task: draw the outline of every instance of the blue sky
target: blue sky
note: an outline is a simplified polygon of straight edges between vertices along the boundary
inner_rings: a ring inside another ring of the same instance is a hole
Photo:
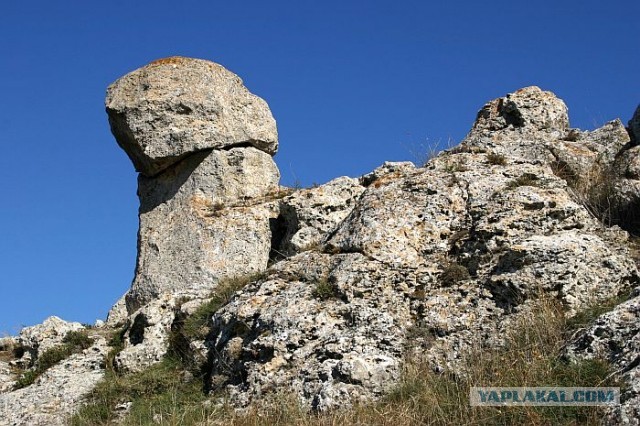
[[[268,101],[279,125],[280,151],[276,157],[284,185],[322,183],[340,175],[359,176],[385,161],[411,160],[429,144],[463,139],[484,102],[532,83],[554,92],[568,103],[573,127],[591,129],[619,116],[626,123],[640,100],[640,36],[638,32],[640,4],[637,0],[516,2],[512,1],[280,1],[124,1],[92,2],[72,0],[61,2],[24,0],[4,3],[0,10],[0,177],[4,187],[0,209],[0,334],[13,334],[54,314],[66,319],[90,323],[105,316],[112,303],[130,286],[135,266],[137,221],[136,177],[132,165],[111,136],[103,104],[106,86],[122,75],[155,59],[178,54],[217,61],[242,77],[249,89]]]

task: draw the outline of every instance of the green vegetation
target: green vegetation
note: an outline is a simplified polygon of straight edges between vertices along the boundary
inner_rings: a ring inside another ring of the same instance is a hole
[[[131,410],[123,420],[123,425],[137,425],[160,424],[171,425],[194,424],[207,418],[209,413],[203,403],[207,399],[202,389],[202,380],[192,377],[185,373],[179,361],[174,358],[168,357],[161,362],[152,366],[141,372],[120,376],[113,372],[107,372],[105,379],[99,383],[89,396],[89,403],[80,409],[70,420],[70,425],[104,425],[113,424],[118,417],[116,406],[123,404],[131,403]]]
[[[71,425],[112,425],[118,418],[116,406],[131,403],[130,411],[120,419],[123,425],[167,425],[222,424],[235,426],[286,425],[326,426],[333,425],[384,425],[405,426],[422,424],[437,425],[509,425],[513,424],[548,425],[600,424],[602,412],[600,407],[470,407],[468,399],[470,386],[621,386],[610,377],[612,370],[606,362],[599,360],[588,360],[572,363],[562,358],[562,350],[568,336],[572,331],[573,323],[565,319],[561,305],[554,299],[543,297],[534,303],[515,320],[501,347],[476,347],[463,354],[456,374],[449,372],[435,373],[428,363],[419,359],[407,359],[400,382],[380,401],[320,414],[306,412],[293,395],[282,391],[266,398],[264,402],[241,412],[233,410],[220,395],[206,396],[203,375],[188,369],[179,358],[169,356],[159,363],[141,372],[119,376],[112,371],[107,372],[107,377],[91,394],[89,403],[71,419]],[[435,338],[430,330],[411,330],[411,338],[423,337],[431,342]],[[323,282],[320,286],[330,288],[329,283]],[[584,317],[592,318],[593,312]]]
[[[591,304],[587,307],[576,313],[576,315],[567,320],[567,325],[570,329],[575,330],[585,327],[587,327],[594,323],[595,320],[602,315],[613,310],[618,305],[630,299],[631,295],[631,291],[626,291],[607,300]]]
[[[215,291],[209,300],[200,306],[192,315],[179,317],[173,327],[168,354],[161,362],[137,373],[119,374],[113,367],[113,359],[124,346],[123,338],[128,326],[114,332],[109,343],[112,349],[107,356],[107,371],[104,378],[89,396],[88,403],[77,412],[70,420],[70,425],[110,425],[119,418],[117,406],[131,403],[131,409],[122,421],[122,425],[144,425],[151,424],[174,425],[187,425],[196,424],[210,418],[216,409],[210,405],[204,390],[204,374],[199,366],[192,365],[186,349],[190,340],[204,340],[209,330],[211,318],[216,311],[231,301],[235,293],[248,284],[264,277],[264,273],[226,279],[218,283]]]
[[[93,344],[93,340],[87,334],[85,329],[80,331],[71,331],[66,334],[61,345],[54,346],[48,349],[39,355],[33,369],[24,371],[17,380],[15,385],[15,389],[19,389],[31,385],[41,375],[56,364],[74,354],[79,353],[88,348]]]
[[[211,318],[216,311],[231,301],[235,293],[243,288],[250,283],[257,281],[265,277],[264,273],[252,274],[244,276],[225,279],[219,282],[216,287],[214,292],[210,295],[210,299],[197,308],[195,312],[184,319],[180,332],[189,340],[203,340],[207,336]]]
[[[322,279],[317,281],[314,288],[312,293],[314,297],[321,300],[325,300],[333,298],[340,298],[340,293],[339,289],[335,283],[331,283],[326,279]]]

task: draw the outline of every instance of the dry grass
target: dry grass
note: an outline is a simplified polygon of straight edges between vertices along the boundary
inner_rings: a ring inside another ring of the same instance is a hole
[[[571,331],[559,304],[549,299],[542,299],[513,323],[502,348],[477,347],[464,355],[461,362],[460,374],[436,373],[425,363],[418,360],[408,360],[404,367],[402,381],[380,401],[320,414],[307,411],[293,395],[284,392],[273,395],[262,404],[254,406],[243,412],[237,412],[220,396],[212,398],[203,394],[203,384],[200,377],[184,378],[184,366],[171,357],[143,372],[121,377],[112,375],[95,390],[91,398],[93,403],[81,410],[70,422],[74,425],[97,425],[112,424],[116,417],[113,407],[123,402],[133,401],[131,411],[123,419],[124,425],[145,425],[149,424],[172,425],[230,425],[234,426],[283,425],[327,426],[332,425],[389,425],[398,426],[421,425],[508,425],[517,424],[540,425],[558,424],[567,425],[598,424],[602,412],[597,407],[470,407],[468,398],[470,386],[618,386],[609,377],[611,370],[605,362],[592,360],[573,364],[562,359],[561,353],[567,334]]]
[[[530,314],[515,323],[503,348],[495,349],[476,348],[465,356],[463,362],[467,375],[436,374],[424,363],[413,361],[406,364],[401,383],[378,403],[361,405],[339,411],[319,415],[306,413],[292,398],[282,398],[276,403],[253,409],[244,415],[234,414],[224,420],[210,420],[210,424],[224,424],[240,426],[275,425],[390,425],[398,426],[421,425],[506,425],[519,424],[538,425],[561,424],[599,424],[601,411],[594,407],[558,407],[554,408],[536,407],[470,407],[469,402],[469,387],[474,386],[542,386],[546,385],[581,386],[615,385],[608,377],[610,370],[606,363],[599,361],[587,361],[577,364],[571,364],[562,360],[560,356],[568,328],[559,305],[549,300],[543,300],[536,305]]]
[[[550,164],[555,175],[565,180],[569,186],[571,194],[576,201],[581,204],[596,218],[605,226],[617,225],[635,235],[640,235],[640,199],[623,201],[619,198],[617,187],[619,180],[617,173],[612,168],[597,163],[586,173],[579,175],[572,173],[566,165],[559,162]]]
[[[492,153],[488,153],[487,156],[487,162],[491,165],[498,165],[503,166],[507,164],[507,161],[505,156],[501,154]]]
[[[535,175],[530,173],[525,173],[520,176],[514,180],[509,182],[506,187],[508,189],[514,189],[520,187],[527,186],[536,187],[540,186],[539,178]]]

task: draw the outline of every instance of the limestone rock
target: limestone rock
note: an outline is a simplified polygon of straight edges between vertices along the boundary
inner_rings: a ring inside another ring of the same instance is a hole
[[[629,142],[629,135],[620,120],[614,120],[591,132],[575,132],[573,141],[559,140],[551,141],[545,145],[556,159],[557,167],[563,168],[562,173],[575,179],[582,177],[591,176],[602,172],[610,174],[624,174],[620,167],[615,166],[617,159]]]
[[[121,325],[125,323],[129,315],[127,310],[126,301],[126,294],[121,297],[118,300],[111,308],[108,313],[106,321],[106,324],[110,326],[116,326]]]
[[[30,363],[36,360],[39,355],[48,349],[61,344],[68,332],[82,330],[85,326],[76,322],[67,322],[55,316],[51,316],[42,323],[31,327],[26,327],[22,329],[17,340],[18,344],[24,349],[25,353],[24,357],[30,357]]]
[[[43,426],[66,425],[67,416],[79,408],[85,397],[104,376],[104,358],[109,350],[104,337],[91,335],[95,340],[94,344],[83,352],[73,355],[57,364],[48,370],[30,386],[7,393],[0,393],[0,425],[13,426],[26,425]]]
[[[366,187],[385,177],[388,178],[398,177],[412,171],[416,168],[413,162],[385,162],[383,165],[368,173],[360,177],[360,183]],[[381,182],[377,183],[381,185]]]
[[[610,362],[622,377],[629,384],[621,397],[621,406],[610,408],[602,424],[623,424],[636,425],[640,424],[640,299],[640,287],[635,292],[636,296],[618,306],[611,311],[599,317],[593,325],[576,336],[568,346],[566,352],[568,357],[574,359],[584,359],[603,358]]]
[[[164,294],[198,297],[210,292],[221,278],[260,272],[266,268],[271,245],[270,219],[277,215],[277,210],[266,202],[279,191],[279,172],[270,155],[253,148],[233,148],[225,151],[206,151],[191,155],[159,175],[151,178],[140,176],[138,194],[141,201],[137,267],[134,282],[126,297],[128,312],[132,313],[145,304]]]
[[[495,343],[502,326],[513,316],[527,312],[528,301],[544,291],[563,301],[570,315],[578,308],[623,291],[639,281],[636,267],[623,246],[627,234],[605,231],[586,209],[571,199],[565,182],[537,160],[510,156],[503,165],[491,165],[485,152],[441,155],[424,169],[408,168],[374,179],[320,251],[310,250],[279,262],[270,269],[268,277],[243,289],[235,299],[214,315],[214,326],[208,344],[214,364],[209,383],[215,388],[227,388],[237,405],[245,405],[278,389],[291,388],[308,407],[322,410],[379,397],[399,375],[403,357],[412,346],[437,369],[454,368],[462,353],[480,340]],[[452,264],[468,273],[455,279],[446,277]],[[423,329],[418,339],[410,330]]]
[[[497,131],[505,129],[528,128],[534,130],[564,130],[569,127],[568,110],[565,104],[552,93],[543,91],[539,87],[531,86],[519,90],[502,98],[497,99],[486,104],[480,111],[473,130],[484,130]]]
[[[402,283],[402,274],[383,269],[379,262],[368,262],[362,255],[356,254],[334,257],[308,250],[284,262],[283,269],[259,284],[251,285],[230,304],[215,315],[212,346],[216,356],[211,382],[219,388],[227,385],[235,404],[244,405],[280,389],[292,389],[310,408],[323,409],[379,395],[398,378],[404,323],[400,320],[409,316],[408,306],[403,302],[406,285]],[[318,286],[325,282],[335,286],[335,294],[318,295]]]
[[[295,192],[290,196],[283,199],[280,204],[280,215],[285,224],[286,234],[283,238],[280,249],[281,253],[286,255],[298,253],[319,244],[323,238],[333,231],[352,210],[358,198],[364,189],[355,178],[340,177],[318,187],[300,190]]]
[[[136,372],[144,370],[145,368],[162,360],[168,349],[171,326],[174,320],[177,302],[175,297],[165,295],[159,299],[152,301],[131,315],[130,324],[123,337],[124,347],[115,358],[115,367],[120,372]]]
[[[219,149],[242,145],[250,145],[273,155],[277,149],[277,133],[275,121],[266,103],[246,89],[239,77],[217,64],[203,60],[180,57],[172,57],[153,62],[124,76],[110,86],[107,91],[106,106],[112,131],[119,144],[130,157],[138,171],[148,176],[155,175],[181,159],[187,154],[211,148]]]

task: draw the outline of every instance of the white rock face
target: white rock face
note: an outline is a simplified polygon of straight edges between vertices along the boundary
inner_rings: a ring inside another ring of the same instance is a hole
[[[539,87],[531,86],[519,90],[504,97],[496,99],[486,104],[479,112],[473,130],[481,129],[495,131],[501,130],[511,127],[512,129],[525,127],[536,131],[555,130],[564,130],[569,127],[568,110],[563,101],[559,99],[551,92],[542,91]]]
[[[618,306],[612,311],[601,316],[593,325],[576,336],[567,348],[567,355],[574,359],[584,359],[603,358],[610,362],[629,385],[623,393],[621,405],[609,410],[602,424],[619,424],[636,425],[640,424],[640,299],[637,295],[640,293],[640,287],[634,293],[635,297]]]
[[[16,342],[25,349],[25,353],[31,356],[32,360],[36,359],[38,355],[50,348],[61,344],[65,336],[71,331],[76,331],[84,329],[83,325],[77,322],[67,322],[55,316],[51,316],[42,323],[31,327],[26,327],[22,329]]]
[[[565,302],[569,316],[579,308],[612,296],[638,282],[637,268],[624,247],[626,233],[607,230],[568,195],[566,182],[553,174],[551,168],[535,159],[526,160],[520,156],[506,157],[506,164],[492,166],[486,153],[459,153],[439,156],[424,169],[402,168],[367,180],[367,187],[347,217],[319,248],[282,261],[273,266],[268,277],[243,289],[236,299],[215,314],[211,346],[215,361],[209,384],[214,388],[226,388],[236,403],[243,406],[277,389],[291,388],[308,407],[323,410],[380,397],[399,376],[400,366],[408,349],[422,355],[438,369],[455,368],[461,354],[480,339],[492,344],[499,340],[500,331],[512,316],[527,312],[529,302],[543,290]],[[446,278],[451,264],[466,270],[466,275],[454,279]],[[429,339],[412,337],[411,328],[419,327]]]
[[[220,279],[262,271],[266,268],[271,248],[271,220],[278,215],[277,208],[266,199],[279,193],[279,172],[271,156],[277,149],[277,134],[275,122],[266,103],[248,91],[237,76],[215,63],[189,58],[175,57],[156,61],[121,78],[108,88],[106,103],[112,132],[139,172],[140,223],[136,272],[132,286],[125,296],[126,313],[120,300],[109,314],[109,324],[121,322],[146,304],[167,295],[171,296],[200,297],[209,293]]]
[[[197,297],[209,293],[222,278],[259,272],[266,268],[271,245],[270,219],[278,213],[265,203],[268,197],[278,192],[279,172],[270,155],[253,148],[234,148],[226,151],[208,151],[192,155],[156,177],[148,178],[140,175],[138,194],[141,200],[138,257],[135,280],[126,298],[129,314],[163,294]]]
[[[90,336],[96,339],[94,344],[83,352],[72,356],[49,369],[30,386],[7,393],[0,393],[0,425],[7,426],[15,426],[26,425],[43,426],[66,425],[66,416],[73,413],[80,405],[86,396],[104,376],[104,359],[108,351],[105,339],[99,336]]]
[[[150,302],[131,316],[131,324],[124,335],[124,349],[115,357],[115,367],[121,373],[142,371],[147,367],[162,360],[168,349],[171,326],[175,317],[176,299],[168,294],[158,299]]]
[[[277,133],[275,121],[266,103],[245,88],[240,78],[223,67],[210,61],[180,57],[174,57],[159,60],[126,75],[111,85],[107,91],[106,106],[112,131],[120,145],[130,157],[138,171],[148,176],[157,174],[186,155],[201,150],[226,148],[243,144],[253,146],[273,155],[277,150]]]
[[[365,189],[356,178],[340,177],[318,187],[300,190],[285,198],[280,204],[280,214],[286,222],[286,234],[280,249],[283,254],[294,254],[318,245],[329,233],[333,231],[352,210],[359,196]]]

